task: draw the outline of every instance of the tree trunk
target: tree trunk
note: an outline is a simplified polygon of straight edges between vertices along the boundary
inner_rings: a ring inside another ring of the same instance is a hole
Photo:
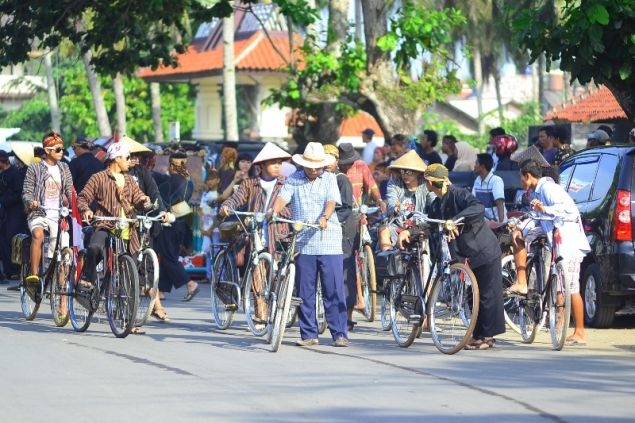
[[[59,108],[58,99],[55,82],[53,75],[53,69],[51,56],[53,52],[44,53],[44,64],[46,72],[48,98],[50,110],[51,122],[51,127],[55,132],[60,133],[61,129],[61,117]]]
[[[362,7],[361,0],[354,0],[355,2],[355,39],[361,42],[362,40],[363,35],[362,28],[363,30],[362,11]]]
[[[113,80],[113,87],[115,98],[116,111],[117,125],[117,129],[122,135],[127,133],[126,126],[126,109],[124,89],[124,85],[121,74],[118,72]]]
[[[161,109],[160,84],[153,81],[150,85],[151,102],[152,116],[153,125],[155,136],[155,142],[164,142],[164,138],[162,126]]]
[[[82,57],[88,80],[89,86],[93,99],[98,128],[101,136],[112,136],[112,131],[110,125],[103,98],[100,83],[98,77],[93,67],[90,63],[91,57],[92,56],[89,49]]]
[[[478,135],[483,134],[484,130],[483,115],[482,96],[482,92],[484,84],[482,76],[482,67],[480,49],[476,43],[473,50],[474,70],[474,77],[477,91],[476,94],[478,121]]]
[[[499,118],[499,123],[501,126],[504,119],[504,110],[502,101],[501,88],[500,84],[501,80],[500,72],[495,72],[493,75],[495,87],[497,101],[497,105]]]
[[[544,53],[541,53],[538,59],[538,96],[540,108],[541,115],[545,115],[548,109],[548,104],[545,97],[545,60]]]
[[[225,125],[225,141],[239,141],[237,117],[236,90],[236,81],[234,57],[234,18],[233,13],[223,19],[223,61],[224,65],[223,72],[223,94]],[[231,5],[233,9],[234,2],[232,0]]]

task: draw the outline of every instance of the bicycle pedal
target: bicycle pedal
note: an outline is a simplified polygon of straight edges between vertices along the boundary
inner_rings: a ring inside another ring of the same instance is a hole
[[[237,304],[226,304],[225,306],[225,310],[228,311],[236,311],[238,308]]]
[[[292,297],[291,304],[292,307],[295,307],[300,306],[303,302],[301,298],[297,297]]]
[[[423,320],[422,316],[418,314],[411,314],[408,318],[408,322],[414,324],[418,325],[422,324]]]

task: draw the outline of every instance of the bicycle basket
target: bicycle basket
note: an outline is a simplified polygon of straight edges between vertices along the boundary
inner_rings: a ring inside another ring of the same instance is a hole
[[[11,242],[11,262],[17,265],[19,265],[30,262],[30,248],[31,238],[29,234],[21,234],[23,233],[14,235]]]
[[[377,280],[382,280],[388,278],[398,278],[404,276],[406,267],[400,251],[395,250],[387,250],[376,254],[375,261]]]
[[[220,238],[224,240],[233,239],[239,232],[239,223],[236,221],[229,221],[220,223],[219,228]]]

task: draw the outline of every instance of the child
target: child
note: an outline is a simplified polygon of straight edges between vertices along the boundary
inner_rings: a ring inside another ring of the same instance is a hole
[[[205,182],[207,190],[201,195],[201,233],[203,237],[202,251],[206,253],[211,250],[213,241],[213,237],[215,226],[215,220],[218,208],[218,197],[219,195],[217,191],[220,180],[219,172],[215,169],[211,169],[208,174]]]

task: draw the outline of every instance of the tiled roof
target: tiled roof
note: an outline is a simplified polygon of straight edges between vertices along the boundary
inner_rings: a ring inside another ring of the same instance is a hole
[[[375,137],[382,138],[384,136],[378,124],[372,116],[364,111],[361,111],[354,116],[345,119],[340,126],[340,137],[357,137],[361,136],[362,131],[368,128],[372,129],[375,133]]]
[[[270,33],[268,39],[263,32],[259,31],[244,39],[235,41],[234,46],[235,67],[236,71],[284,71],[290,60],[289,43],[288,35],[283,33]],[[139,72],[138,77],[151,79],[155,78],[184,77],[202,76],[221,73],[223,68],[223,50],[222,45],[212,50],[200,51],[198,46],[190,45],[185,53],[178,55],[178,64],[176,68],[168,67],[161,67],[154,71],[150,69],[145,69]],[[301,37],[296,37],[297,47],[301,42]]]
[[[586,123],[604,121],[623,118],[627,118],[625,113],[609,89],[603,86],[597,90],[576,97],[571,104],[565,104],[553,108],[545,115],[544,120],[551,120]]]

